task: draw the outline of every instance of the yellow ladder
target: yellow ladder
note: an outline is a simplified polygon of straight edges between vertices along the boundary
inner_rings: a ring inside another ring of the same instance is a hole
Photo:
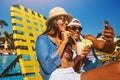
[[[22,80],[42,80],[42,78],[40,74],[40,69],[38,61],[36,60],[35,43],[37,36],[44,32],[46,28],[45,24],[46,20],[46,19],[43,15],[29,9],[24,7],[25,6],[19,5],[12,5],[10,8],[11,18],[12,24],[13,36],[15,48],[17,55],[21,55],[21,59],[20,57],[19,62],[21,70],[22,75],[23,73],[24,79]]]

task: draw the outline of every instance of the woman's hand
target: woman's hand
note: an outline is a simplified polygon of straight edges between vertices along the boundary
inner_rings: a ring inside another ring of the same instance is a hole
[[[69,38],[72,34],[72,33],[68,31],[65,31],[61,33],[62,39],[64,41],[68,42]]]
[[[81,58],[85,58],[90,52],[91,48],[90,46],[85,46],[82,50],[81,54]]]

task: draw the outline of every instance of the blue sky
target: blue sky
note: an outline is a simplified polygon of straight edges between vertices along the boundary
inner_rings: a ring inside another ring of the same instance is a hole
[[[4,27],[3,26],[2,33],[5,29],[6,30],[10,33],[12,33],[12,28],[10,16],[10,6],[12,6],[14,4],[18,4],[22,5],[27,8],[31,8],[30,9],[44,15],[46,17],[48,17],[48,13],[50,9],[56,6],[58,6],[62,7],[69,13],[74,17],[80,20],[80,21],[82,25],[83,29],[82,33],[85,34],[91,34],[95,36],[99,33],[104,29],[103,22],[105,19],[109,21],[110,25],[112,25],[114,29],[115,33],[115,36],[119,36],[120,34],[120,0],[0,0],[0,20],[2,19],[6,21],[9,25],[10,26]]]

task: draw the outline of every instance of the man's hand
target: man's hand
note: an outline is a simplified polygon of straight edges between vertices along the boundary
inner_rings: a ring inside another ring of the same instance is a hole
[[[104,38],[106,41],[107,42],[113,43],[114,41],[114,31],[112,27],[108,25],[106,26],[104,27],[107,27],[103,30],[103,34]]]

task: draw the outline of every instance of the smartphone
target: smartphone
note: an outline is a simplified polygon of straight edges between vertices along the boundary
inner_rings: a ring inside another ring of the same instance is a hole
[[[109,25],[109,21],[105,20],[104,19],[104,24],[105,24]]]
[[[108,29],[107,26],[109,25],[109,21],[105,20],[104,21],[104,26],[106,30]]]

